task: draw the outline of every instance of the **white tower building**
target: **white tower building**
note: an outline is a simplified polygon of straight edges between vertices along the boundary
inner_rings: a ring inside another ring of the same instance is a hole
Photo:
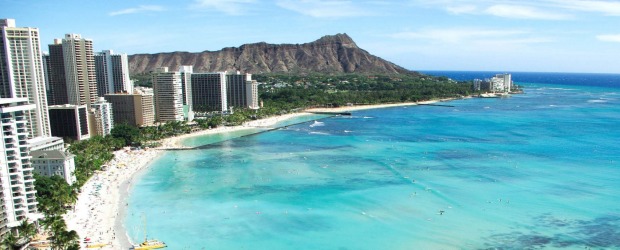
[[[0,98],[27,98],[28,102],[36,107],[32,110],[26,111],[26,116],[29,121],[28,125],[30,133],[28,137],[50,136],[51,134],[49,123],[45,81],[42,58],[40,47],[39,32],[38,28],[19,27],[15,27],[15,20],[11,19],[0,19]]]
[[[0,125],[2,129],[0,136],[0,200],[2,204],[0,207],[0,237],[7,233],[8,228],[18,226],[22,220],[28,219],[35,220],[41,216],[37,212],[36,190],[34,185],[33,170],[31,164],[31,157],[29,153],[28,134],[30,133],[28,123],[28,113],[36,109],[36,104],[30,104],[30,100],[26,98],[0,98]]]
[[[133,84],[130,79],[128,65],[128,58],[127,54],[117,54],[110,50],[105,50],[95,55],[95,59],[97,82],[97,86],[98,96],[102,97],[110,93],[127,93],[131,94],[133,91]]]
[[[93,124],[89,127],[93,129],[90,133],[92,135],[98,135],[105,136],[110,134],[113,127],[113,119],[111,103],[107,102],[104,97],[100,97],[98,101],[92,104],[91,105],[90,113],[92,114],[92,121],[88,121]]]
[[[158,122],[177,121],[183,121],[183,106],[181,82],[181,72],[168,72],[168,67],[164,67],[158,69],[153,77],[153,85],[155,108],[155,118]]]

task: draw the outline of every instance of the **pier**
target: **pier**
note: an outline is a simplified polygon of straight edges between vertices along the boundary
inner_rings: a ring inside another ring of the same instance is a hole
[[[313,114],[328,115],[339,115],[350,116],[352,115],[351,112],[308,112]]]
[[[432,106],[447,107],[456,107],[452,105],[440,104],[430,103],[428,104],[419,104],[417,105]]]

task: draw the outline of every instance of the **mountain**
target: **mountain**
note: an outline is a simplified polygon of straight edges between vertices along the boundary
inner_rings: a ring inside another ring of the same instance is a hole
[[[174,71],[181,65],[194,65],[194,72],[211,72],[237,70],[248,73],[270,73],[274,72],[309,73],[315,72],[324,73],[367,73],[408,74],[413,72],[373,55],[358,47],[354,41],[346,34],[338,34],[325,36],[313,42],[301,44],[270,44],[263,42],[243,45],[239,47],[230,47],[217,51],[206,51],[197,53],[179,52],[148,54],[137,54],[129,56],[129,68],[132,75],[151,71],[158,67],[168,67]]]

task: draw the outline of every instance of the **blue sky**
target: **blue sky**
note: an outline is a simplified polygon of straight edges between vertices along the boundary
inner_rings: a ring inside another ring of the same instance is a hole
[[[47,44],[67,33],[77,33],[94,41],[95,50],[111,49],[128,54],[185,51],[195,52],[239,46],[246,43],[264,42],[273,43],[307,43],[329,34],[346,33],[352,37],[358,46],[374,54],[411,70],[467,70],[620,73],[620,1],[601,0],[445,0],[360,1],[344,0],[177,0],[173,1],[153,0],[105,0],[96,1],[72,0],[50,1],[16,0],[0,0],[0,18],[14,18],[20,27],[36,27],[40,29],[43,50],[47,52]]]

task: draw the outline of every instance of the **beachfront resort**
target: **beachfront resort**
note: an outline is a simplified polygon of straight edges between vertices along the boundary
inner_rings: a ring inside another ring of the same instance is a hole
[[[342,79],[314,75],[285,82],[273,76],[262,77],[267,83],[259,97],[259,84],[251,74],[238,71],[212,72],[195,72],[192,65],[183,65],[177,68],[159,67],[138,83],[130,78],[127,54],[106,50],[94,53],[92,40],[72,33],[51,41],[44,52],[38,28],[19,27],[14,19],[0,19],[2,30],[0,56],[2,74],[0,107],[3,131],[3,155],[1,180],[3,209],[0,236],[4,245],[15,248],[22,247],[72,249],[76,247],[125,248],[141,242],[129,243],[122,226],[124,196],[134,173],[141,170],[168,148],[182,148],[179,137],[273,126],[278,121],[307,114],[304,110],[309,107],[344,107],[351,111],[353,105],[364,104],[363,108],[376,107],[368,104],[395,102],[399,105],[412,105],[429,99],[463,97],[472,93],[471,84],[457,84],[434,77],[417,75],[393,77],[352,75]],[[270,106],[263,109],[263,100],[268,101]]]

